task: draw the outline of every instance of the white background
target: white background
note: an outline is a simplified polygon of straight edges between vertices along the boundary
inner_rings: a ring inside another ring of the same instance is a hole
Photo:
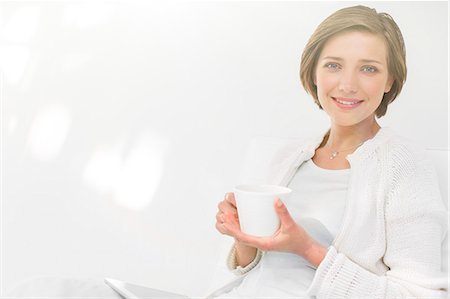
[[[1,229],[1,280],[3,293],[25,279],[41,275],[102,278],[108,276],[196,296],[203,294],[211,285],[219,257],[219,241],[224,239],[214,229],[217,202],[237,183],[248,140],[255,136],[297,137],[323,132],[329,123],[326,115],[316,107],[300,85],[298,72],[301,53],[311,33],[324,18],[339,8],[360,3],[348,2],[155,2],[148,4],[143,2],[3,1],[0,5],[0,35],[2,176]],[[440,148],[448,146],[448,2],[365,2],[368,6],[390,13],[402,29],[407,47],[408,78],[401,95],[389,108],[381,123],[427,146]]]

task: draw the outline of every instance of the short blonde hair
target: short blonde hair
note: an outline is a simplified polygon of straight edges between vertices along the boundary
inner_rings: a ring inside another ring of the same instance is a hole
[[[318,59],[325,44],[332,36],[345,31],[365,31],[379,35],[383,38],[386,44],[388,70],[389,74],[393,79],[393,83],[389,92],[385,93],[381,102],[375,113],[378,118],[384,116],[387,110],[387,107],[400,93],[407,76],[406,61],[406,52],[403,37],[399,28],[391,16],[386,13],[379,13],[374,9],[364,6],[359,5],[340,9],[325,19],[317,28],[310,38],[304,50],[301,58],[300,73],[301,82],[307,92],[312,95],[316,103],[322,109],[318,100],[317,87],[314,82],[316,68]]]

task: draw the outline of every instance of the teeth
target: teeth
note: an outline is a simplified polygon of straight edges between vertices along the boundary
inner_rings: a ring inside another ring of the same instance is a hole
[[[335,99],[336,101],[342,104],[347,105],[352,105],[357,103],[358,101],[353,102],[343,101],[336,99]]]

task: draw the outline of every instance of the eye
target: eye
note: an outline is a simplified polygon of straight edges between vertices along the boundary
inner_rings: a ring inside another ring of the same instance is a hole
[[[365,72],[370,73],[374,73],[378,71],[378,69],[376,67],[372,66],[365,66],[361,69]]]
[[[326,63],[324,67],[329,70],[332,71],[336,71],[341,68],[340,67],[337,63],[336,63]]]

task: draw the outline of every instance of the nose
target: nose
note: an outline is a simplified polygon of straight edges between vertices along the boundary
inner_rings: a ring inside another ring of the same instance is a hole
[[[339,91],[340,91],[346,94],[353,94],[357,92],[358,90],[357,77],[353,72],[349,71],[343,71],[339,83]]]

